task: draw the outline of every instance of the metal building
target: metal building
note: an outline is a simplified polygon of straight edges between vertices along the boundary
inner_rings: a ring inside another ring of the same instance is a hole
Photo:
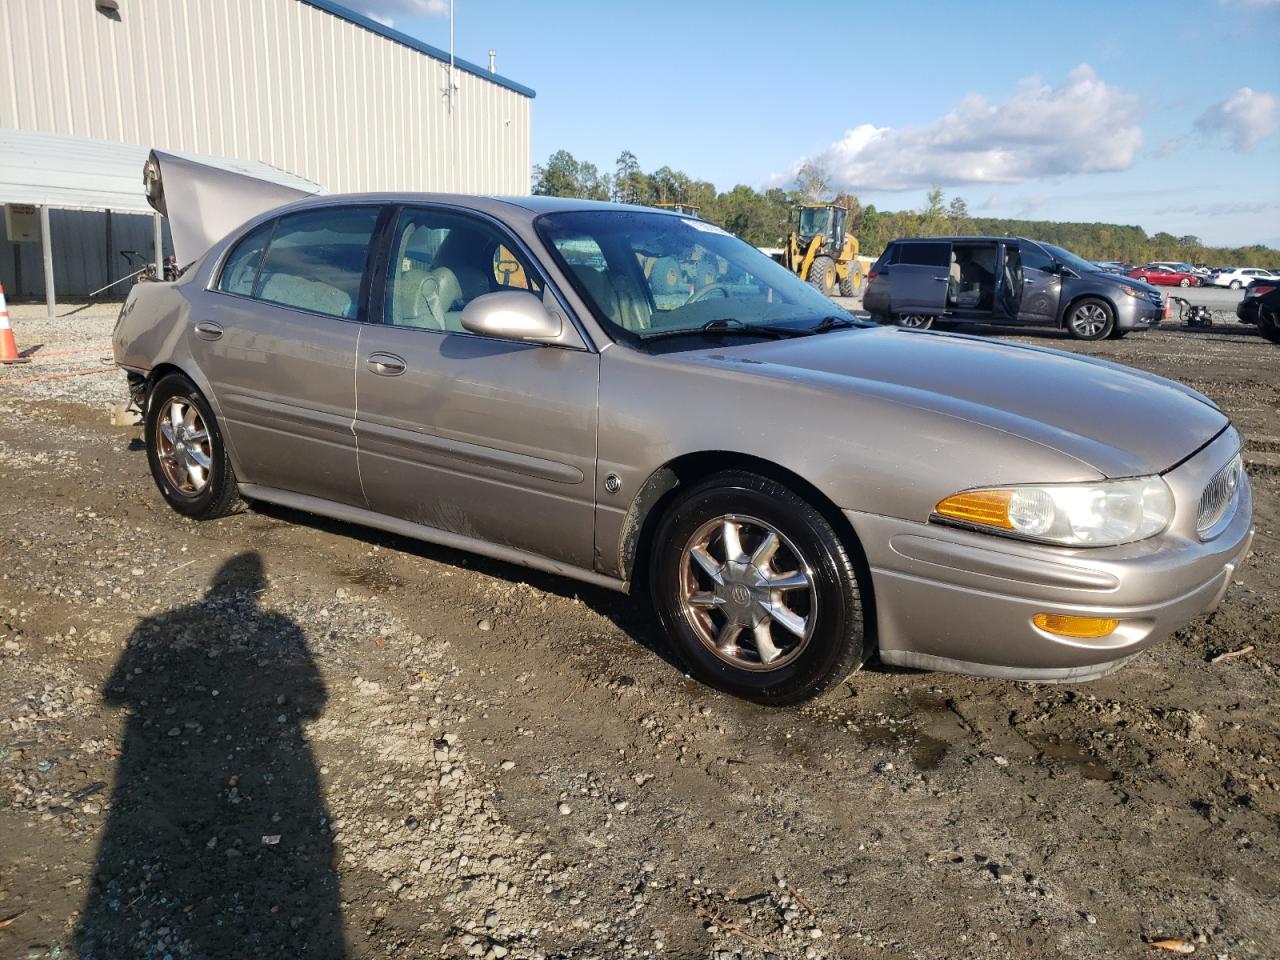
[[[4,62],[0,67],[0,130],[35,131],[232,160],[263,163],[316,183],[329,192],[376,190],[440,190],[492,194],[528,194],[531,174],[530,111],[534,91],[486,69],[428,45],[327,0],[0,0],[0,37],[5,37]],[[109,264],[120,259],[98,239],[81,239],[69,243],[93,263]],[[0,276],[7,276],[21,254],[7,233],[0,245]],[[25,270],[21,295],[44,296],[43,271]],[[62,296],[83,296],[90,291],[66,285],[77,273],[68,266],[54,276]],[[121,219],[116,227],[132,239],[139,228]],[[51,231],[55,248],[61,245],[56,218]],[[11,202],[0,180],[0,202]],[[103,237],[102,224],[94,223],[93,235]],[[77,218],[64,219],[71,233]]]

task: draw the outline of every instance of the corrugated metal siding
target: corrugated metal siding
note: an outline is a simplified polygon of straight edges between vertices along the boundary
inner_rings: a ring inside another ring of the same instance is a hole
[[[56,293],[60,300],[81,299],[112,281],[135,271],[119,253],[123,250],[136,250],[148,263],[154,259],[154,215],[118,213],[111,214],[111,245],[107,247],[107,216],[105,212],[55,209],[50,211],[50,231],[53,238],[54,270]],[[8,300],[43,300],[46,293],[40,243],[12,243],[6,237],[3,219],[0,215],[0,279]],[[99,295],[101,300],[120,300],[127,294],[131,283],[122,283]],[[164,231],[165,253],[173,253],[166,224]]]
[[[0,126],[117,140],[152,147],[266,162],[318,183],[331,192],[375,190],[442,190],[492,194],[528,194],[530,187],[530,98],[460,69],[456,74],[459,90],[452,115],[445,97],[447,64],[298,0],[120,0],[120,22],[97,13],[91,0],[4,1],[0,3],[0,35],[5,38],[4,64],[0,64]]]

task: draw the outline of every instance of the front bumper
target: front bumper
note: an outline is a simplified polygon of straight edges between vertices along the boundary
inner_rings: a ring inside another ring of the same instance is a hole
[[[1240,436],[1231,427],[1190,460],[1164,475],[1175,495],[1176,515],[1169,529],[1156,538],[1111,548],[1079,549],[1043,546],[938,525],[845,511],[867,554],[872,576],[881,660],[896,665],[1040,682],[1087,680],[1102,676],[1219,604],[1252,540],[1252,500],[1248,481],[1240,487],[1231,521],[1219,535],[1205,543],[1195,534],[1195,512],[1203,486],[1240,449]],[[1113,617],[1121,624],[1112,634],[1097,640],[1068,639],[1039,630],[1031,621],[1036,613]]]
[[[1119,329],[1128,330],[1143,330],[1159,326],[1165,315],[1165,301],[1163,296],[1158,303],[1144,298],[1124,297],[1122,303],[1117,304],[1116,324]]]

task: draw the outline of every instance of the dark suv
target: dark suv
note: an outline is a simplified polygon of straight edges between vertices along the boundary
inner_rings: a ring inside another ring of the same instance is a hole
[[[870,270],[862,307],[879,321],[926,329],[938,320],[966,323],[1013,325],[1044,325],[1064,328],[1077,339],[1097,340],[1157,326],[1165,315],[1165,300],[1155,288],[1142,281],[1110,273],[1060,247],[1023,238],[1003,237],[910,238],[893,241]]]

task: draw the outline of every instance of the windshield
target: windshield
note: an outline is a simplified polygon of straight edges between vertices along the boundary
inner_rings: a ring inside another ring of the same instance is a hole
[[[1040,245],[1047,250],[1060,262],[1080,273],[1086,273],[1101,272],[1099,266],[1055,245],[1047,244]]]
[[[695,331],[720,322],[742,328],[795,324],[807,328],[826,316],[845,315],[830,300],[759,251],[708,222],[646,211],[596,210],[543,215],[535,225],[597,317],[612,333],[634,340],[681,331]]]
[[[810,208],[806,207],[800,209],[798,231],[800,236],[808,237],[817,236],[829,236],[832,231],[832,209],[827,207]]]

